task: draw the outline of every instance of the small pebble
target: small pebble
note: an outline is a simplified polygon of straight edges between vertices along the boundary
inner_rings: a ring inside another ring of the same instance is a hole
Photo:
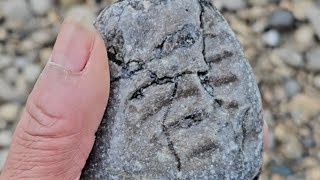
[[[39,66],[41,65],[35,64],[30,64],[26,66],[24,70],[24,73],[23,73],[27,81],[27,82],[31,83],[35,83],[35,82],[40,74],[42,70],[43,69]]]
[[[268,4],[268,0],[248,0],[249,4],[255,7],[256,6],[263,6]]]
[[[306,66],[308,70],[316,72],[320,71],[320,58],[319,60],[320,54],[320,48],[315,48],[317,49],[313,49],[308,52],[306,56],[307,62]]]
[[[53,2],[52,0],[29,0],[29,2],[31,6],[31,8],[35,14],[40,15],[44,15],[52,8]]]
[[[314,41],[314,31],[312,27],[308,26],[301,26],[300,28],[296,30],[294,34],[294,38],[296,42],[296,47],[300,49],[298,50],[304,51],[308,50],[313,45]]]
[[[293,79],[290,79],[285,82],[285,87],[288,97],[288,98],[292,98],[294,96],[299,93],[300,89],[301,89],[300,86],[297,81]]]
[[[8,67],[9,67],[12,62],[12,60],[9,56],[0,54],[0,71]]]
[[[5,131],[0,131],[0,147],[7,147],[9,146],[11,142],[12,132],[9,130],[3,130]]]
[[[3,41],[5,41],[8,35],[7,30],[5,28],[1,27],[0,28],[0,42]]]
[[[13,66],[11,67],[9,67],[3,70],[4,75],[3,76],[6,80],[8,82],[13,84],[17,78],[17,77],[19,74],[19,69],[17,67]]]
[[[247,3],[245,0],[215,0],[214,3],[214,4],[218,4],[216,5],[223,7],[228,10],[233,11],[243,9],[246,7]]]
[[[31,89],[30,90],[30,86],[26,79],[26,77],[22,74],[23,75],[18,75],[15,81],[15,89],[22,94],[29,94]],[[27,97],[28,96],[23,96],[25,97],[20,100],[25,100]],[[31,84],[33,84],[32,82]]]
[[[3,80],[1,75],[0,78],[0,102],[3,101],[10,101],[14,99],[19,96],[21,95],[19,94],[18,94],[8,82],[4,79]]]
[[[267,46],[274,47],[275,47],[279,46],[280,42],[280,33],[278,31],[274,30],[270,30],[266,32],[265,32],[262,37],[264,42]]]
[[[313,27],[319,39],[320,37],[320,8],[316,6],[311,6],[308,11],[307,14],[308,19],[311,23],[313,26]]]
[[[59,0],[59,2],[64,8],[68,8],[73,7],[71,6],[81,3],[79,2],[83,2],[83,0]]]
[[[298,138],[292,134],[286,139],[286,141],[281,143],[283,144],[280,146],[280,150],[284,155],[287,159],[298,159],[302,157],[303,151],[303,147]]]
[[[7,103],[9,104],[4,104],[0,106],[0,119],[10,122],[15,121],[17,118],[19,113],[20,107],[20,106],[14,103]]]
[[[32,33],[31,37],[32,41],[38,45],[39,46],[41,46],[49,44],[53,44],[55,40],[56,37],[53,34],[50,29],[43,29],[36,31],[33,33]]]
[[[315,115],[319,112],[320,112],[320,99],[315,97],[313,97],[303,94],[299,94],[295,96],[294,96],[287,105],[287,107],[286,107],[288,111],[291,115],[291,119],[295,120],[295,121],[298,125],[310,122]]]
[[[5,130],[5,129],[7,126],[7,122],[1,119],[0,120],[0,131]]]
[[[277,174],[274,174],[272,175],[270,180],[284,180],[284,177],[281,176]]]
[[[29,21],[32,16],[31,12],[28,5],[25,0],[7,0],[9,1],[5,1],[5,2],[2,9],[7,22],[9,23],[8,25],[12,28],[21,28],[25,23]]]
[[[275,29],[282,30],[288,29],[292,28],[295,22],[295,19],[293,15],[289,10],[283,9],[280,9],[273,11],[271,15],[269,17],[269,26]]]
[[[47,63],[48,62],[50,57],[52,53],[52,48],[43,48],[45,49],[41,49],[39,54],[41,65],[44,67]]]
[[[86,18],[88,22],[94,22],[96,16],[94,12],[89,7],[80,5],[76,5],[78,6],[72,6],[72,8],[70,8],[70,10],[66,13],[67,15],[65,16],[77,16],[81,15],[81,16]]]
[[[271,172],[275,174],[281,175],[283,176],[287,176],[292,174],[293,172],[291,168],[286,165],[281,164],[271,163],[270,167],[269,167]]]
[[[312,168],[311,167],[308,171],[307,169],[306,176],[306,180],[319,180],[320,176],[320,166]]]
[[[304,65],[304,61],[302,55],[297,52],[293,49],[289,48],[283,48],[275,50],[275,55],[276,55],[286,64],[295,67],[303,67]]]
[[[314,77],[313,81],[315,86],[320,89],[320,75],[318,75]]]

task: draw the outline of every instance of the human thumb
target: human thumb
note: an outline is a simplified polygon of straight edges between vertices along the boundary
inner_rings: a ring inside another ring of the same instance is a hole
[[[101,121],[107,102],[109,91],[109,71],[107,63],[107,56],[104,43],[100,35],[90,23],[86,23],[85,19],[77,17],[79,19],[67,18],[63,24],[54,47],[52,55],[48,63],[44,69],[28,99],[25,109],[15,131],[9,154],[0,179],[64,179],[68,180],[75,179],[79,179],[82,170],[94,143],[95,137],[95,133]]]

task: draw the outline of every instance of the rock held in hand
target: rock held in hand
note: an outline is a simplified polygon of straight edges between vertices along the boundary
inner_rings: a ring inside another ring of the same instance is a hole
[[[246,61],[241,47],[234,34],[225,20],[209,0],[147,1],[133,1],[125,0],[114,4],[103,11],[99,16],[95,24],[96,28],[102,34],[106,44],[111,72],[111,87],[109,100],[105,115],[96,135],[96,141],[92,152],[83,171],[81,179],[244,179],[253,179],[258,177],[262,162],[261,154],[263,145],[262,120],[262,111],[260,97],[251,68]]]

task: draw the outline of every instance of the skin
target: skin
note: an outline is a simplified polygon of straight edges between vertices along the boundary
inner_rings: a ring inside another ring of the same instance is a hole
[[[66,180],[79,179],[83,168],[94,143],[95,137],[95,133],[99,125],[106,107],[109,94],[110,78],[105,45],[100,35],[86,19],[80,16],[66,18],[62,26],[54,47],[52,55],[34,87],[29,97],[24,111],[15,131],[7,160],[1,175],[0,180],[29,179],[57,179]],[[267,134],[267,128],[265,128],[265,138]]]
[[[109,92],[109,71],[107,61],[107,56],[104,43],[98,32],[89,23],[85,24],[85,19],[81,18],[68,18],[63,24],[55,45],[51,58],[39,78],[34,88],[29,97],[20,121],[15,131],[7,160],[0,178],[1,180],[16,179],[64,179],[68,180],[79,179],[82,170],[94,143],[96,129],[98,128],[106,106]]]

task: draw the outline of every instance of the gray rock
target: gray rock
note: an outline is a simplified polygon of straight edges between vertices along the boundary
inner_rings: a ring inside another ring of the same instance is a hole
[[[98,18],[95,25],[105,39],[110,63],[113,67],[111,74],[111,94],[106,112],[97,133],[95,145],[84,170],[81,179],[235,179],[239,180],[252,179],[258,176],[262,162],[261,155],[263,143],[262,137],[262,111],[260,97],[251,68],[246,61],[240,45],[232,31],[225,20],[212,4],[210,0],[139,1],[125,0],[113,5],[103,11]]]
[[[283,9],[279,9],[274,11],[273,11],[271,15],[269,17],[269,23],[270,27],[281,30],[292,28],[295,22],[295,19],[293,15],[289,10]]]
[[[319,72],[320,70],[320,58],[319,60],[320,54],[320,48],[316,48],[311,50],[307,53],[306,57],[307,59],[307,65],[306,63],[307,69],[308,69],[312,71]]]

